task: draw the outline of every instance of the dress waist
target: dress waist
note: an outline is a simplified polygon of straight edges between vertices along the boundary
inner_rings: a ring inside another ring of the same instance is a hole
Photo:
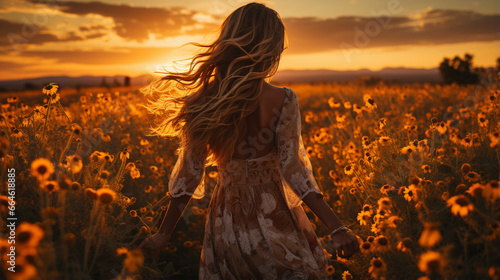
[[[237,184],[261,184],[276,178],[277,171],[279,170],[279,161],[276,147],[271,152],[261,157],[253,159],[232,159],[218,166],[219,176],[219,182],[224,184],[228,183]]]

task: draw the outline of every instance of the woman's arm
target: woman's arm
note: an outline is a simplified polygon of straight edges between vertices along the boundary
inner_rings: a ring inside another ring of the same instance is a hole
[[[179,220],[184,210],[188,204],[191,198],[191,195],[182,195],[178,197],[172,197],[160,227],[158,231],[159,234],[166,235],[170,236]]]
[[[191,195],[182,195],[178,197],[172,197],[158,232],[150,236],[141,242],[139,247],[145,254],[150,256],[156,259],[159,257],[161,249],[164,248],[167,243],[170,239],[172,233],[175,227],[185,208],[191,199]]]
[[[343,224],[326,202],[323,198],[321,194],[311,192],[305,196],[302,200],[311,210],[328,228],[331,233],[335,230],[343,226]],[[357,238],[351,234],[347,232],[343,231],[338,231],[331,236],[334,246],[337,250],[340,257],[346,258],[350,257],[359,251],[359,244]]]
[[[303,199],[303,201],[311,210],[327,227],[330,233],[344,224],[341,221],[335,214],[326,202],[321,196],[320,194],[313,192],[308,193]]]

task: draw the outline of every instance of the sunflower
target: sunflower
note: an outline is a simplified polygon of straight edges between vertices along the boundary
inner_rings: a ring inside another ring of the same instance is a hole
[[[424,173],[431,173],[431,169],[429,165],[422,165],[422,166],[421,168]]]
[[[463,217],[468,215],[469,213],[470,212],[474,210],[474,206],[473,205],[465,195],[456,195],[447,200],[447,203],[448,207],[452,206],[451,211],[454,215],[459,215]]]
[[[333,266],[332,265],[328,265],[326,268],[326,270],[325,270],[327,275],[329,275],[329,276],[334,274],[335,272],[335,270]]]
[[[488,136],[490,139],[490,147],[494,148],[498,147],[498,146],[500,142],[500,132],[496,131],[495,132],[489,133]]]
[[[368,272],[370,273],[372,277],[377,279],[378,278],[383,274],[384,274],[387,268],[385,262],[380,258],[373,258],[370,263],[371,265]]]
[[[407,237],[408,238],[404,238],[403,240],[398,243],[397,248],[399,251],[404,252],[409,251],[411,246],[413,245],[413,243],[412,239]]]
[[[44,233],[43,229],[36,225],[27,222],[23,222],[16,228],[16,244],[25,248],[33,247],[37,247],[40,242],[44,237]]]
[[[344,171],[346,175],[352,175],[354,172],[355,166],[351,164],[350,164],[346,166],[345,165]]]
[[[442,268],[444,264],[444,260],[442,255],[438,252],[434,251],[427,251],[421,255],[418,264],[419,269],[423,272],[427,274],[434,274],[439,273]]]
[[[481,177],[478,173],[474,172],[471,172],[467,173],[465,177],[470,181],[468,182],[475,182],[481,179]]]
[[[359,221],[360,225],[367,225],[370,220],[371,216],[370,212],[365,211],[361,211],[357,216],[357,220]]]
[[[86,188],[84,191],[84,195],[93,200],[97,200],[98,196],[97,197],[97,192],[94,190],[90,188]]]
[[[415,185],[411,184],[409,187],[405,188],[404,193],[404,197],[408,202],[412,201],[412,200],[416,202],[418,199],[417,189]]]
[[[216,178],[218,176],[218,172],[216,171],[211,171],[211,173],[210,171],[208,175],[209,177],[210,178]]]
[[[390,244],[388,238],[383,235],[380,235],[375,238],[373,242],[374,247],[373,250],[379,252],[385,252],[389,250],[390,248]]]
[[[43,94],[45,94],[49,96],[52,96],[56,94],[58,90],[59,86],[55,83],[50,83],[50,84],[45,86],[42,90]]]
[[[479,183],[474,183],[466,192],[475,197],[482,197],[485,189],[485,186]],[[458,186],[457,187],[458,189]]]
[[[500,198],[500,189],[498,181],[494,180],[493,180],[486,184],[486,188],[484,190],[484,196],[492,200],[494,200]]]
[[[128,273],[132,274],[136,273],[143,264],[144,262],[144,257],[142,251],[139,249],[135,249],[127,252],[127,256],[123,262],[124,268],[126,269]]]
[[[344,271],[342,274],[342,280],[353,280],[353,278],[349,271]]]
[[[369,242],[365,242],[361,243],[360,247],[360,251],[364,253],[369,253],[371,252],[373,248],[373,244]]]
[[[383,146],[388,146],[392,143],[392,139],[389,137],[383,136],[379,138],[379,143]]]
[[[112,190],[106,187],[103,187],[99,189],[96,191],[98,201],[103,204],[109,204],[114,201],[116,197],[116,193]]]
[[[41,188],[49,193],[52,193],[59,190],[59,185],[57,181],[52,181],[52,180],[50,181],[44,181],[40,183],[40,186]]]
[[[391,191],[395,189],[394,187],[388,184],[386,184],[382,186],[380,190],[380,192],[384,194],[385,195],[387,195],[387,192]]]
[[[73,174],[80,172],[83,166],[82,159],[78,154],[74,155],[67,156],[67,168],[70,169]]]
[[[366,107],[370,109],[372,109],[372,110],[377,108],[377,106],[373,98],[369,95],[365,94],[363,97],[365,104]]]
[[[39,181],[43,181],[49,178],[52,173],[53,175],[54,171],[54,167],[52,163],[47,159],[43,158],[39,158],[34,160],[31,164],[31,174],[36,177]]]
[[[461,170],[464,175],[467,175],[472,169],[471,165],[467,163],[465,163],[461,166]]]
[[[390,209],[392,207],[392,203],[389,197],[383,197],[379,199],[378,202],[377,202],[380,209]]]
[[[442,238],[442,236],[439,230],[440,223],[425,223],[424,225],[424,229],[418,241],[419,245],[423,247],[432,247],[441,242]]]

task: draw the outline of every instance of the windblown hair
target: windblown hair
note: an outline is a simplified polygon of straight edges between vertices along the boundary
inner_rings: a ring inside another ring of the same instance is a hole
[[[238,131],[245,131],[246,125],[244,119],[256,109],[265,79],[274,75],[278,67],[282,52],[285,48],[285,31],[284,26],[277,12],[259,3],[250,3],[239,8],[229,15],[222,24],[220,34],[214,42],[208,45],[193,43],[197,47],[206,48],[206,51],[196,54],[192,59],[188,70],[184,72],[166,72],[165,76],[153,82],[141,91],[146,95],[160,94],[154,102],[150,100],[145,107],[159,122],[150,131],[149,136],[179,137],[181,147],[189,147],[196,153],[208,152],[209,163],[219,163],[231,158],[238,138]]]

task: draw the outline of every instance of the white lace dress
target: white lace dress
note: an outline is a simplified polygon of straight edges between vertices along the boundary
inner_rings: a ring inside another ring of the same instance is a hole
[[[218,182],[213,192],[205,225],[205,232],[199,268],[199,279],[328,279],[325,271],[328,264],[328,260],[309,220],[300,204],[302,199],[311,191],[323,196],[313,176],[311,164],[303,145],[301,134],[301,120],[297,95],[290,89],[286,88],[286,94],[276,129],[276,146],[268,155],[250,160],[234,159],[218,166],[219,172]],[[172,198],[185,194],[192,195],[194,199],[203,197],[205,193],[204,177],[205,157],[195,157],[188,151],[182,151],[172,172],[169,184],[169,191]]]

